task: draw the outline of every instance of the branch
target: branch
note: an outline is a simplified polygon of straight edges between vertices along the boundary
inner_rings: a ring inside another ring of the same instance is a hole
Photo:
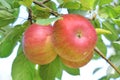
[[[51,0],[43,0],[41,3],[45,4],[46,3],[50,1]]]
[[[28,14],[28,19],[30,22],[31,25],[32,23],[32,10],[30,9],[28,9],[29,15]]]
[[[96,52],[107,62],[115,69],[118,74],[120,74],[120,72],[116,66],[112,63],[111,62],[111,61],[106,58],[100,50],[96,47],[97,48],[94,48],[95,53]]]
[[[33,0],[33,4],[34,3],[40,6],[48,9],[50,13],[57,17],[58,16],[60,16],[60,14],[58,14],[55,10],[54,12],[51,8],[47,7],[44,3],[43,5],[44,2],[36,1],[38,0]],[[47,1],[49,0],[45,0]]]

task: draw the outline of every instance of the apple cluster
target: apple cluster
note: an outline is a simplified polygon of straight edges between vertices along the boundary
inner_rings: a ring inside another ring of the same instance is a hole
[[[26,56],[31,62],[42,65],[50,63],[57,57],[55,56],[59,56],[62,62],[67,66],[71,68],[78,68],[83,66],[88,63],[91,59],[93,55],[94,48],[96,44],[97,40],[97,35],[93,26],[86,18],[80,15],[74,14],[64,14],[63,16],[62,14],[62,19],[57,20],[53,25],[54,26],[48,25],[42,25],[34,23],[26,30],[23,36],[23,50]]]

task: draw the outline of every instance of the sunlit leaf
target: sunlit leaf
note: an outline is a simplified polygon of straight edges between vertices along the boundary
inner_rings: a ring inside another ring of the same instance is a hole
[[[52,23],[54,21],[58,20],[59,19],[63,19],[60,17],[55,17],[57,18],[53,18],[43,19],[39,19],[35,22],[42,25],[48,25]]]
[[[111,0],[97,0],[96,3],[97,1],[97,5],[101,6],[105,4],[111,4],[109,3],[113,1]]]
[[[22,0],[24,1],[19,1],[19,4],[23,5],[27,7],[30,7],[33,1],[34,0]]]
[[[97,34],[113,34],[108,30],[103,29],[99,28],[94,29],[96,30]]]
[[[82,4],[82,8],[86,10],[92,10],[94,7],[95,0],[80,0],[81,4]]]
[[[65,8],[72,9],[79,9],[80,7],[80,2],[74,1],[69,1],[71,2],[68,1],[60,5],[61,8]]]

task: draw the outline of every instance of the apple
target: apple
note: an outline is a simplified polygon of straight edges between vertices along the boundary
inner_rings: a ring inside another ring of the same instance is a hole
[[[92,56],[93,52],[94,51],[87,53],[86,57],[84,57],[80,60],[82,61],[71,61],[61,58],[60,57],[61,60],[64,64],[65,65],[70,68],[78,68],[83,66],[87,64],[91,59],[93,55]]]
[[[22,41],[23,45],[23,50],[27,58],[32,62],[36,64],[40,64],[42,65],[47,64],[51,62],[55,59],[57,55],[53,47],[52,40],[53,27],[49,26],[51,25],[46,26],[40,25],[33,23],[35,24],[33,24],[30,26],[28,28],[25,32],[23,36],[23,43]]]
[[[88,57],[88,61],[86,57],[89,53],[90,58],[92,58],[93,52],[92,52],[96,44],[97,40],[97,35],[95,30],[93,26],[89,21],[89,20],[84,17],[80,15],[74,14],[65,14],[61,17],[63,18],[58,20],[54,23],[53,32],[53,39],[52,41],[54,45],[56,51],[60,57],[68,61],[75,62],[77,62],[82,63],[80,62],[85,60],[83,60],[84,58],[87,62],[84,63],[87,63],[90,59]]]

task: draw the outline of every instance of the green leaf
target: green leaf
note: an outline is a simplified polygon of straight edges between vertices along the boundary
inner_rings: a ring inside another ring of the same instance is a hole
[[[103,29],[99,28],[94,29],[96,30],[97,34],[113,34],[108,30]]]
[[[10,4],[13,9],[15,8],[19,8],[20,6],[19,1],[23,1],[21,0],[7,0],[5,1],[9,3],[9,6]]]
[[[96,19],[95,20],[91,20],[91,22],[95,28],[101,28],[101,24],[100,20]]]
[[[101,36],[99,34],[97,44],[96,45],[99,50],[106,56],[107,52],[107,50],[106,46],[103,41]],[[97,54],[97,53],[94,55],[94,59],[97,59],[101,57]]]
[[[32,7],[32,11],[34,15],[34,17],[33,17],[35,20],[41,18],[45,18],[43,19],[48,18],[49,18],[50,14],[49,10],[46,8],[41,7],[37,5],[33,6]]]
[[[55,80],[56,77],[58,77],[58,74],[61,74],[61,67],[62,69],[58,56],[54,61],[49,64],[45,65],[41,65],[39,70],[41,78],[43,79],[41,80]]]
[[[97,1],[97,5],[101,6],[105,4],[110,4],[110,2],[114,1],[112,0],[97,0],[96,3]]]
[[[28,62],[28,58],[27,60],[22,50],[22,48],[20,45],[18,52],[18,54],[15,59],[12,65],[12,80],[33,80],[34,79],[35,65],[29,61]]]
[[[120,25],[120,18],[116,19],[112,19],[114,23],[118,25],[119,27]]]
[[[93,74],[94,74],[102,68],[100,67],[96,68],[93,72]]]
[[[98,38],[97,45],[96,45],[99,50],[105,55],[107,54],[107,49],[105,43],[103,41],[102,36],[98,36]]]
[[[70,1],[66,2],[60,5],[60,7],[64,8],[73,9],[79,9],[80,7],[80,2],[76,1]]]
[[[6,31],[1,33],[3,34],[0,40],[0,57],[4,58],[2,57],[8,57],[12,52],[16,44],[20,38],[25,29],[26,29],[27,25],[23,24],[25,25],[18,25],[13,28],[8,27],[3,29],[4,31]]]
[[[111,79],[106,76],[103,76],[103,77],[98,80],[109,80]]]
[[[82,8],[85,10],[92,10],[94,8],[94,4],[96,0],[80,0],[81,4],[82,4]]]
[[[79,68],[75,69],[76,68],[70,68],[66,66],[63,64],[63,70],[64,70],[70,74],[73,75],[80,75],[80,71]]]
[[[63,70],[61,67],[58,74],[57,72],[56,78],[59,80],[63,79],[62,78]]]
[[[74,14],[78,14],[84,16],[88,14],[87,11],[78,9],[68,9],[68,12]]]
[[[8,11],[4,10],[0,10],[0,27],[6,26],[7,25],[11,23],[16,19],[13,15],[13,14]]]
[[[120,4],[119,6],[115,6],[114,9],[116,12],[116,13],[120,14]]]
[[[53,18],[43,19],[37,19],[36,23],[43,25],[48,25],[52,23],[52,22],[63,18],[59,17],[55,17],[57,18]]]
[[[48,1],[50,2],[45,3],[45,5],[52,9],[52,10],[57,11],[57,9],[56,4],[52,1]]]
[[[112,34],[112,35],[105,34],[105,35],[107,38],[108,39],[112,41],[115,40],[119,39],[118,38],[118,32],[116,32],[116,30],[115,25],[109,22],[106,21],[102,23],[103,25],[103,29],[109,30]]]
[[[29,8],[30,8],[31,4],[32,4],[33,0],[22,0],[24,1],[19,1],[19,4],[23,5]]]
[[[113,6],[111,6],[105,5],[107,6],[100,7],[98,13],[99,14],[101,18],[114,18],[118,17],[119,14],[115,11]]]
[[[0,0],[0,2],[2,5],[3,6],[9,9],[11,9],[11,7],[9,3],[8,4],[6,0]]]
[[[116,53],[114,54],[119,55],[120,55],[120,46],[119,48],[120,44],[120,41],[116,41],[118,42],[114,41],[112,44],[112,46],[113,46]]]
[[[112,43],[120,44],[120,41],[115,41]]]
[[[116,78],[120,77],[120,73],[119,75],[110,65],[107,70],[107,77],[110,78]],[[118,68],[119,71],[120,68],[120,60],[119,56],[120,58],[120,54],[116,54],[118,55],[114,55],[109,58],[112,63]]]
[[[56,1],[60,4],[63,4],[64,1],[62,0],[58,0]]]
[[[39,74],[39,70],[37,69],[35,70],[34,79],[32,80],[42,80]]]
[[[5,35],[2,35],[2,37],[0,41],[0,57],[8,57],[11,53],[14,48],[15,44],[16,46],[17,41],[17,37],[16,36],[18,35],[14,34],[14,32],[15,34],[14,29],[7,29],[9,30],[5,33],[2,33]],[[16,30],[15,29],[15,31],[16,31]],[[8,31],[9,31],[9,32],[8,33]],[[15,37],[16,37],[16,38],[15,39]]]

